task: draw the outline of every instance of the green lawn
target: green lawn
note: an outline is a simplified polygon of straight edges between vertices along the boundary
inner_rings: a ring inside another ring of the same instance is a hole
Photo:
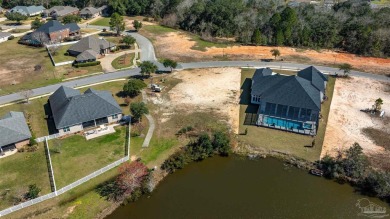
[[[102,18],[101,18],[91,23],[90,24],[90,25],[105,26],[109,27],[110,25],[109,26],[110,18],[108,17],[104,17]]]
[[[239,135],[239,141],[244,144],[248,144],[252,146],[261,148],[267,151],[273,151],[287,153],[310,161],[314,161],[319,159],[323,143],[330,105],[332,99],[335,80],[334,78],[329,78],[328,87],[326,92],[329,99],[322,104],[321,114],[323,115],[319,127],[316,138],[316,146],[312,148],[304,146],[310,146],[313,140],[313,138],[309,136],[298,134],[272,129],[250,125],[245,125],[244,123],[246,114],[255,116],[257,111],[257,107],[250,104],[250,96],[251,78],[255,70],[251,69],[242,70],[241,80],[242,84],[241,88],[240,111],[240,127],[239,132],[244,133],[245,129],[248,129],[248,135]]]
[[[52,56],[54,60],[55,63],[57,63],[69,61],[74,61],[75,59],[75,57],[67,55],[64,54],[68,51],[67,50],[74,44],[69,44],[71,45],[66,45],[60,46],[57,50],[55,54],[54,55],[52,51]]]
[[[40,144],[37,151],[33,152],[27,152],[19,153],[0,159],[0,168],[1,172],[0,183],[0,209],[4,209],[10,207],[14,204],[13,197],[17,196],[18,197],[27,192],[29,184],[35,184],[42,189],[39,195],[43,195],[51,192],[47,166],[43,144]]]
[[[208,50],[206,49],[211,47],[224,48],[235,45],[232,43],[216,43],[208,41],[203,40],[200,36],[191,34],[191,39],[197,43],[190,49],[204,51]]]
[[[45,136],[49,134],[47,122],[45,119],[45,109],[44,107],[47,102],[48,97],[42,97],[44,98],[40,98],[32,100],[27,104],[25,103],[19,103],[3,107],[0,107],[0,117],[1,117],[10,111],[16,111],[23,112],[28,116],[27,120],[29,121],[34,132],[37,137]]]
[[[115,69],[118,69],[130,67],[133,65],[133,60],[135,56],[135,54],[133,53],[130,53],[120,56],[113,60],[112,65]]]
[[[116,133],[110,134],[93,139],[87,141],[84,136],[76,135],[59,140],[59,139],[49,141],[52,161],[57,188],[61,188],[117,160],[125,156],[126,127],[116,127]],[[60,153],[55,152],[58,148]]]

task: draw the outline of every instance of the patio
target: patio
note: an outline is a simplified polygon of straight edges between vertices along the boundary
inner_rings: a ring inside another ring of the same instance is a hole
[[[115,125],[110,125],[108,126],[104,125],[100,125],[99,128],[91,130],[84,132],[84,133],[86,140],[88,140],[102,136],[109,134],[114,133],[116,132],[114,128],[116,126],[120,124],[113,124]]]

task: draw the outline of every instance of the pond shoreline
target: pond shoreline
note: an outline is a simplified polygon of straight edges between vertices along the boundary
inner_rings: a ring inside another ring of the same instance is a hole
[[[238,146],[234,148],[232,154],[229,156],[239,156],[248,159],[264,159],[268,157],[273,158],[280,160],[285,163],[304,170],[308,170],[314,167],[314,163],[303,159],[295,157],[290,154],[277,151],[267,151],[263,149],[259,148],[255,148],[248,145]],[[153,185],[151,193],[153,193],[154,190],[167,176],[172,175],[163,170],[159,168],[152,172],[152,180],[151,184]],[[105,209],[96,216],[96,219],[103,219],[111,214],[118,208],[125,205],[119,202],[115,202],[109,207]]]

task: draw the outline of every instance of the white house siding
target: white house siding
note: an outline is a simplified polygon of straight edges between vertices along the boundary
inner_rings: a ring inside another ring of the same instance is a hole
[[[118,114],[118,118],[117,119],[113,119],[113,116],[108,116],[108,122],[110,123],[114,123],[118,121],[122,118],[122,114]]]
[[[0,43],[4,42],[8,40],[8,37],[2,37],[4,38],[0,38]]]
[[[60,135],[63,136],[61,135],[66,135],[82,131],[83,129],[82,125],[80,124],[78,125],[76,125],[69,127],[70,131],[66,132],[64,132],[64,129],[62,129],[58,130]]]

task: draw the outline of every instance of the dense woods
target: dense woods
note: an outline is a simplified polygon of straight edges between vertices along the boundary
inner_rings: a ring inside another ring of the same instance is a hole
[[[304,47],[318,49],[322,48],[331,49],[338,49],[361,55],[384,57],[390,56],[390,8],[372,9],[367,1],[359,0],[351,0],[339,3],[328,9],[321,6],[302,3],[297,7],[291,8],[286,6],[285,1],[279,0],[109,0],[50,0],[3,0],[3,6],[10,7],[19,4],[38,4],[42,2],[51,6],[62,4],[77,6],[109,4],[112,12],[117,12],[122,15],[144,15],[153,17],[164,25],[189,31],[200,35],[203,39],[212,40],[216,37],[224,37],[235,38],[237,42],[246,44]]]

